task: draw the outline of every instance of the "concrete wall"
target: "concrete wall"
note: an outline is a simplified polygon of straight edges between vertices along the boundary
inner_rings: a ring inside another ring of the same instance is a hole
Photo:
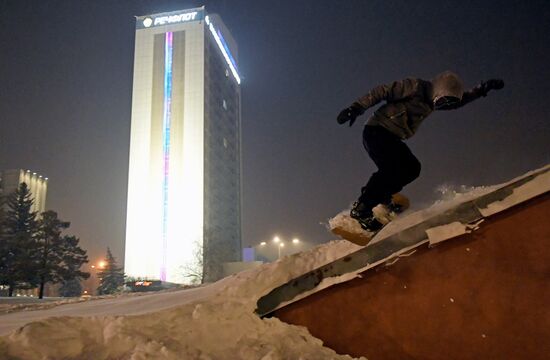
[[[550,192],[542,196],[491,217],[474,233],[444,242],[431,249],[424,247],[411,256],[403,258],[391,266],[382,266],[369,270],[360,278],[324,290],[276,312],[275,316],[289,323],[308,327],[309,331],[339,353],[355,356],[365,356],[371,360],[386,359],[547,359],[550,352],[550,250]]]

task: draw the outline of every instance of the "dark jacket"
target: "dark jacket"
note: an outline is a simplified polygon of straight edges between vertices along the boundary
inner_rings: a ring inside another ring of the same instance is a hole
[[[461,100],[451,107],[444,108],[448,110],[460,107],[486,94],[479,85],[468,91],[462,93],[462,86],[459,79],[450,77],[452,81],[445,77],[439,81],[430,81],[414,78],[409,78],[386,85],[377,86],[364,96],[356,101],[365,109],[374,106],[383,100],[387,103],[379,107],[367,121],[368,126],[382,126],[402,139],[407,139],[415,134],[423,120],[434,111],[434,97],[443,95],[456,97]]]

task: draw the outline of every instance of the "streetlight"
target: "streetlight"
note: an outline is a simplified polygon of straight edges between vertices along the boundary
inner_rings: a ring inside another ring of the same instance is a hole
[[[87,279],[86,284],[85,282],[86,287],[90,288],[89,294],[94,294],[98,279],[100,280],[98,276],[98,272],[100,272],[107,267],[107,262],[104,260],[100,260],[94,265],[90,265],[91,272],[91,276]],[[87,291],[89,290],[84,290]]]
[[[280,242],[278,248],[278,259],[280,259],[281,253],[281,248],[283,248],[285,244],[282,242]]]
[[[272,238],[272,242],[277,248],[278,259],[282,258],[281,257],[282,250],[286,245],[287,244],[282,238],[277,235],[276,235]],[[292,240],[288,239],[288,244],[292,244],[292,246],[296,246],[298,249],[302,242],[299,238],[292,238]],[[269,242],[263,241],[261,242],[255,246],[266,247],[267,247],[268,243]]]

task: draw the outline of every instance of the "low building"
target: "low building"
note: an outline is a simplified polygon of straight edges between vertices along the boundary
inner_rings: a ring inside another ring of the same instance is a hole
[[[34,200],[34,204],[31,210],[40,213],[46,210],[46,201],[48,178],[31,171],[32,170],[14,169],[8,170],[0,171],[0,200],[3,202],[5,198],[18,189],[21,183],[26,183],[31,193]]]

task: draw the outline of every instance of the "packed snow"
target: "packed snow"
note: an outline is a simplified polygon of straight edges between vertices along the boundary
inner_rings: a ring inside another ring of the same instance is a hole
[[[323,346],[322,341],[311,336],[306,328],[286,324],[275,318],[261,319],[254,313],[257,300],[275,287],[281,285],[311,269],[328,263],[346,254],[357,250],[357,246],[344,241],[334,241],[302,253],[286,257],[276,262],[257,267],[226,278],[216,283],[197,288],[138,296],[128,296],[61,305],[49,309],[14,312],[0,316],[0,334],[10,333],[0,339],[0,359],[26,359],[216,359],[352,359],[346,355],[338,355],[332,350]]]
[[[275,318],[262,319],[254,313],[258,299],[274,289],[303,274],[356,251],[362,247],[342,240],[327,243],[305,252],[285,257],[273,263],[265,264],[229,277],[212,284],[190,289],[132,296],[125,296],[65,304],[38,310],[11,312],[0,317],[0,359],[99,359],[261,359],[265,360],[288,359],[352,359],[347,355],[340,355],[323,345],[322,341],[310,335],[306,328],[287,324]],[[463,202],[476,198],[506,184],[500,186],[475,188],[465,193],[454,193],[452,197],[436,203],[428,209],[404,215],[385,227],[372,241],[376,242]],[[550,190],[550,170],[533,184],[514,189],[514,199],[520,199]],[[336,278],[325,279],[314,291],[355,278],[364,269]],[[434,229],[440,238],[459,232],[459,228],[455,223],[453,229]],[[402,249],[396,256],[405,256],[412,249]],[[505,199],[498,207],[511,205]]]

